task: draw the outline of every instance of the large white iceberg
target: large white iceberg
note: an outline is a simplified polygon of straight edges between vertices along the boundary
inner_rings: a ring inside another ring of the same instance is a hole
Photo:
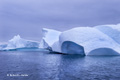
[[[120,51],[120,45],[115,41],[111,38],[97,29],[88,27],[77,27],[79,28],[74,28],[70,30],[68,30],[62,33],[61,34],[59,38],[58,45],[56,44],[57,45],[55,48],[55,46],[51,48],[55,51],[59,50],[57,49],[60,48],[61,52],[63,53],[74,54],[89,55],[119,55]],[[59,45],[59,47],[58,46]]]
[[[99,30],[104,33],[110,37],[118,43],[120,44],[120,24],[116,24],[118,25],[104,25],[96,26],[95,28]]]
[[[59,41],[59,35],[62,33],[59,31],[51,29],[44,28],[42,29],[43,37],[40,44],[40,48],[49,48],[50,49],[53,45],[55,42]]]
[[[34,48],[32,47],[36,48],[39,48],[39,44],[41,43],[34,41],[22,39],[18,34],[17,36],[15,36],[10,40],[9,41],[6,47],[3,48],[3,50],[6,50],[20,48]]]
[[[7,50],[21,48],[46,48],[51,51],[59,52],[68,54],[72,54],[89,55],[119,55],[120,51],[120,32],[120,28],[118,26],[120,25],[106,25],[108,26],[104,26],[88,27],[79,27],[75,28],[62,32],[55,30],[44,28],[42,29],[43,35],[43,37],[40,43],[35,41],[27,40],[23,39],[18,35],[13,37],[13,39],[9,40],[8,44],[2,45],[0,45],[0,50]]]

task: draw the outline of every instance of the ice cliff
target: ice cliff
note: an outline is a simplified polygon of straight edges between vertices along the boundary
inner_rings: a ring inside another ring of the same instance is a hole
[[[51,29],[44,28],[42,29],[43,37],[40,44],[40,48],[46,48],[51,49],[51,48],[55,42],[59,41],[59,35],[62,33],[59,31]]]

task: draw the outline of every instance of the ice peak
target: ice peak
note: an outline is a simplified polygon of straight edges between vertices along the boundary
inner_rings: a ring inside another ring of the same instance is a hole
[[[8,41],[13,41],[21,39],[20,35],[18,35],[14,36],[11,40]]]
[[[18,36],[14,36],[14,38],[21,38],[20,35],[16,35]]]

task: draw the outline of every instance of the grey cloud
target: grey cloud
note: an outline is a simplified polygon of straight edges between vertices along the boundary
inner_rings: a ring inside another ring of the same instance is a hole
[[[43,27],[56,29],[62,31],[78,26],[91,26],[107,24],[116,24],[120,22],[120,16],[119,18],[120,12],[120,8],[119,10],[120,4],[119,6],[120,2],[119,0],[1,0],[0,3],[0,41],[6,41],[12,37],[13,36],[19,34],[25,38],[40,40],[41,36],[41,30]]]

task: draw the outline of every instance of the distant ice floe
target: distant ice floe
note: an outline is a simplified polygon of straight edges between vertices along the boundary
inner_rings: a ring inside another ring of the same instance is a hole
[[[117,26],[116,28],[111,25],[112,26],[107,26],[103,28],[101,26],[91,27],[79,27],[68,30],[61,33],[61,32],[54,30],[45,29],[47,33],[46,32],[46,35],[48,35],[49,34],[49,35],[50,36],[45,36],[44,37],[45,43],[49,45],[49,47],[51,47],[53,51],[69,54],[73,54],[88,55],[119,55],[120,51],[120,45],[118,40],[120,33],[119,29]],[[51,32],[52,30],[54,34],[51,34],[50,34],[48,32]],[[55,34],[59,34],[57,35],[55,35],[55,41],[53,35]],[[110,28],[113,28],[111,29],[110,30],[109,32],[109,27]],[[52,40],[52,44],[49,43],[51,43],[50,41]],[[117,31],[119,32],[116,32]]]
[[[7,46],[7,44],[1,44],[0,46],[0,50],[2,50],[6,48]]]
[[[8,44],[1,45],[1,47],[2,45],[1,50],[10,50],[20,48],[39,48],[39,44],[41,43],[35,41],[27,40],[21,38],[20,35],[16,35],[18,36],[14,36],[10,41],[9,39]]]

